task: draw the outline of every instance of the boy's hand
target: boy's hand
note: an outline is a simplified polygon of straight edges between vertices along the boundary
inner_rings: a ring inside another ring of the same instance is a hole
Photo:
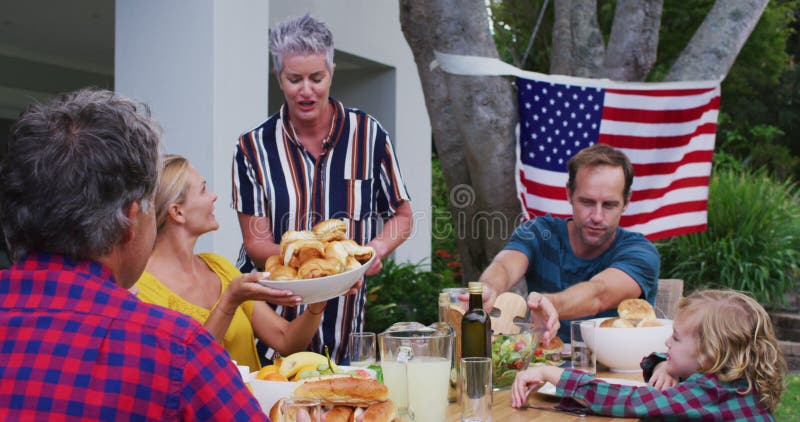
[[[519,372],[516,376],[511,388],[511,407],[518,408],[525,406],[528,396],[534,389],[538,388],[545,382],[549,382],[553,384],[557,384],[563,372],[563,369],[553,366],[544,365],[538,366]]]
[[[651,377],[648,381],[649,385],[659,390],[664,390],[668,388],[672,387],[678,384],[678,380],[667,373],[666,368],[666,361],[661,362],[654,367]]]

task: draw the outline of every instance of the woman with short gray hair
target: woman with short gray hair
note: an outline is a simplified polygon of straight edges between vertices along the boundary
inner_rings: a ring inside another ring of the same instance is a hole
[[[256,128],[241,135],[235,151],[233,163],[233,207],[238,213],[244,242],[238,263],[243,273],[263,268],[267,257],[281,254],[277,240],[288,230],[305,230],[324,220],[337,218],[346,222],[348,238],[373,247],[378,256],[365,274],[374,275],[382,269],[381,258],[386,257],[410,235],[412,227],[410,199],[389,136],[376,119],[360,110],[347,107],[329,96],[335,69],[332,32],[324,23],[308,14],[279,23],[270,31],[270,49],[273,56],[274,72],[286,100],[280,110]],[[366,285],[360,281],[356,284],[357,293],[331,299],[324,312],[320,329],[309,346],[310,350],[322,353],[326,345],[337,363],[349,362],[347,347],[350,332],[363,330]],[[276,311],[287,320],[305,311],[306,307],[277,307]],[[275,353],[260,346],[261,355],[271,360]]]

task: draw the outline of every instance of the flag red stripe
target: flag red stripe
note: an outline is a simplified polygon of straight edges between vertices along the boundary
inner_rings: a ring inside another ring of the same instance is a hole
[[[651,233],[644,236],[651,241],[682,235],[706,231],[707,228],[707,224],[703,224],[699,225],[689,226],[685,226],[677,227],[672,229]]]
[[[713,87],[709,88],[683,89],[650,90],[620,89],[607,88],[605,93],[611,93],[625,95],[638,95],[658,97],[666,97],[668,96],[673,97],[697,95],[713,91],[717,87]]]
[[[621,217],[620,224],[625,227],[639,224],[643,224],[655,219],[665,217],[672,215],[691,212],[704,211],[707,209],[707,201],[703,200],[704,201],[690,201],[666,205],[658,208],[650,212],[628,215],[624,215]]]
[[[633,163],[635,176],[665,175],[674,173],[680,166],[691,163],[710,163],[713,157],[713,151],[692,151],[684,155],[679,161],[647,164],[641,164]]]
[[[533,180],[525,179],[523,176],[522,182],[525,188],[525,191],[531,194],[550,199],[559,200],[567,200],[566,190],[566,186],[561,186],[561,187],[543,184],[537,182]]]
[[[710,177],[706,176],[700,176],[696,177],[692,177],[684,178],[672,181],[668,186],[661,188],[653,189],[633,190],[631,197],[632,202],[659,198],[665,195],[670,191],[678,189],[700,186],[708,186]]]
[[[619,108],[607,106],[603,107],[602,116],[602,120],[643,123],[658,124],[690,122],[699,119],[706,111],[719,108],[720,97],[716,96],[708,103],[694,108],[686,109],[664,110],[647,110],[631,108]]]
[[[688,145],[692,139],[701,134],[715,134],[717,125],[714,123],[706,123],[697,127],[693,133],[679,136],[662,136],[646,137],[623,135],[607,134],[601,133],[599,136],[599,142],[611,145],[617,148],[636,149],[674,148]]]

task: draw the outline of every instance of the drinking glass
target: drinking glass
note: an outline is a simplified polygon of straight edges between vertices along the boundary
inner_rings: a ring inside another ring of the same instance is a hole
[[[571,354],[572,368],[583,371],[592,375],[596,375],[596,356],[594,348],[596,345],[595,337],[597,332],[596,327],[596,322],[591,320],[583,320],[581,321],[571,321]]]
[[[366,367],[374,364],[376,357],[376,337],[375,333],[369,332],[354,332],[350,334],[349,350],[350,356],[350,365],[357,367]]]
[[[282,405],[284,418],[283,421],[298,422],[320,422],[321,414],[321,402],[317,399],[291,398],[286,398]]]
[[[462,422],[491,422],[492,392],[492,362],[491,358],[485,357],[468,357],[460,359],[461,399],[461,406]]]

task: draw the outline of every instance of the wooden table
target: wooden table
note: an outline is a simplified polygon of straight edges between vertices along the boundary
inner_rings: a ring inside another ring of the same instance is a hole
[[[510,389],[493,391],[492,420],[499,422],[548,421],[612,421],[627,422],[634,421],[638,419],[597,416],[588,415],[584,417],[570,414],[529,408],[517,409],[512,408],[510,404]],[[528,403],[542,406],[555,407],[559,402],[560,398],[533,393],[529,395]],[[461,408],[459,403],[455,403],[448,406],[446,416],[446,422],[461,422]],[[609,372],[598,372],[598,377],[605,378],[621,378],[642,381],[641,373],[626,374]]]

